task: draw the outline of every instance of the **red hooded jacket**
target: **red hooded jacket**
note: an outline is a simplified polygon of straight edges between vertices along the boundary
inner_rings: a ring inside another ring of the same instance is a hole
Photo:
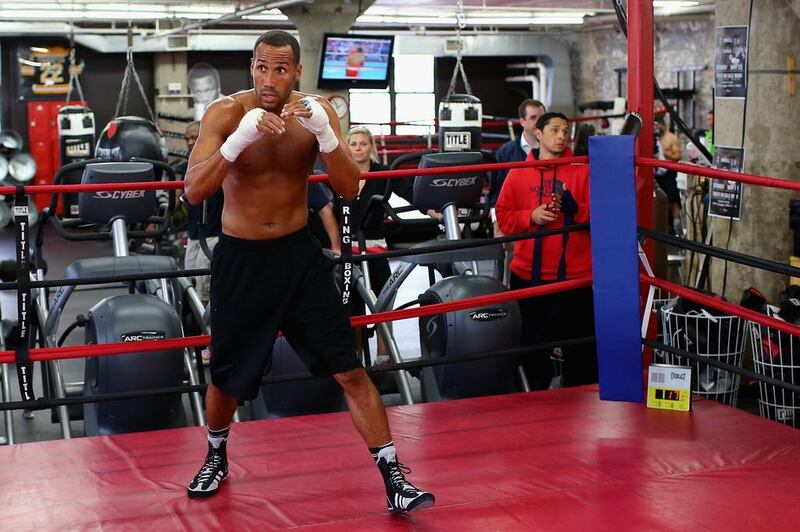
[[[589,167],[585,165],[565,165],[567,166],[521,168],[511,170],[507,176],[499,195],[496,207],[497,220],[502,232],[507,235],[536,231],[542,229],[553,229],[589,221]],[[591,255],[589,231],[577,231],[561,235],[554,235],[538,239],[521,240],[514,243],[514,255],[509,269],[519,277],[535,283],[591,276]],[[562,211],[554,221],[542,226],[535,224],[531,218],[533,210],[543,203],[550,203],[553,190],[559,187],[563,188]],[[529,154],[528,160],[534,160]],[[538,240],[539,246],[533,243]]]

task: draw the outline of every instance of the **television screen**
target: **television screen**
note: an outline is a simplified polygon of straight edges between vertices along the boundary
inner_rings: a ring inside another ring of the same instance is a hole
[[[384,88],[388,86],[391,67],[391,61],[394,36],[380,36],[345,34],[325,34],[319,72],[318,87],[324,89],[357,88]]]

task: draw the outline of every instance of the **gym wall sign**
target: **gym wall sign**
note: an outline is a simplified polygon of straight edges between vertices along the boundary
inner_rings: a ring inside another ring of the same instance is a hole
[[[66,95],[69,90],[69,49],[59,46],[31,46],[21,45],[17,47],[18,100],[23,101],[41,99],[50,99],[54,95]],[[80,75],[83,71],[83,62],[75,65],[75,74]]]

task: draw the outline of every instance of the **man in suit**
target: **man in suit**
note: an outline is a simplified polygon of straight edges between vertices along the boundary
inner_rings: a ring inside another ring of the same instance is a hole
[[[519,123],[523,130],[519,137],[504,144],[497,150],[496,155],[498,162],[505,162],[524,161],[533,149],[534,157],[538,159],[539,143],[535,135],[536,124],[539,117],[546,113],[545,105],[539,100],[529,98],[522,101],[518,108]],[[509,170],[503,169],[496,171],[495,182],[488,202],[494,207]],[[492,208],[492,215],[495,236],[503,236],[499,227]]]

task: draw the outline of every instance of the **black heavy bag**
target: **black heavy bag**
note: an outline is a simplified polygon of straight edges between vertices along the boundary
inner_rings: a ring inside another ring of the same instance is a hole
[[[151,121],[141,117],[133,116],[121,116],[111,120],[100,135],[95,151],[95,156],[106,161],[128,161],[133,157],[144,158],[159,161],[166,162],[168,153],[165,140],[159,128]]]
[[[58,125],[61,165],[87,160],[93,156],[93,148],[95,144],[95,120],[93,112],[87,107],[80,105],[69,105],[61,108],[58,113]],[[63,195],[63,217],[78,217],[78,194],[72,193]],[[73,170],[63,176],[61,184],[80,184],[81,180],[82,170]]]

